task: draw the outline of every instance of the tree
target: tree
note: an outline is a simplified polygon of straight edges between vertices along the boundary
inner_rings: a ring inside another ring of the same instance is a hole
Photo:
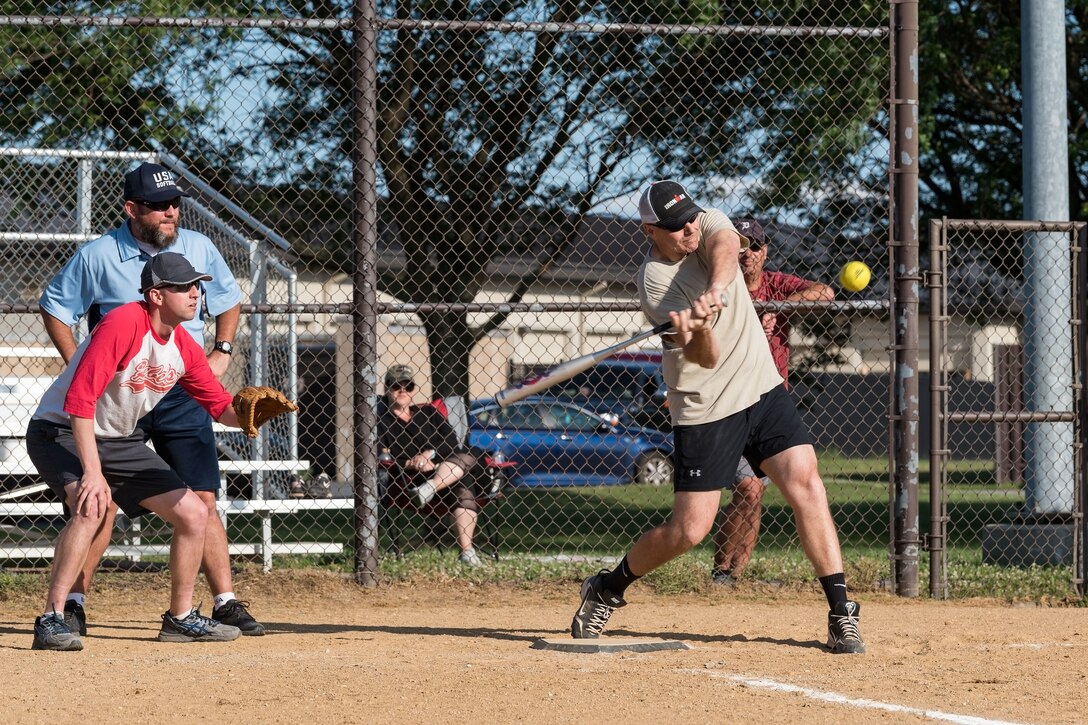
[[[649,179],[675,175],[705,186],[708,203],[722,178],[753,186],[748,197],[760,211],[845,230],[861,208],[879,209],[868,178],[859,181],[857,167],[871,157],[879,136],[885,57],[882,41],[748,34],[716,36],[546,30],[535,33],[454,32],[433,26],[380,31],[378,42],[378,172],[387,223],[382,235],[403,249],[404,266],[381,274],[379,288],[407,302],[470,302],[479,294],[492,259],[512,253],[534,260],[516,282],[509,302],[519,302],[567,250],[584,216],[605,197],[631,194]],[[224,189],[227,179],[246,191],[246,202],[267,219],[282,215],[282,200],[293,194],[310,205],[293,219],[299,256],[323,264],[347,263],[350,168],[351,33],[347,30],[272,28],[218,33],[112,29],[79,30],[58,44],[58,61],[43,66],[58,75],[33,75],[28,52],[13,63],[7,77],[20,79],[8,98],[26,121],[0,129],[12,138],[35,136],[61,143],[89,129],[102,145],[139,145],[143,129]],[[794,0],[782,0],[759,12],[715,0],[624,2],[484,0],[444,3],[410,0],[378,5],[378,16],[403,20],[528,21],[621,23],[882,25],[886,5],[869,0],[855,4],[847,16]],[[506,318],[500,313],[474,328],[462,313],[424,313],[437,392],[464,392],[468,386],[468,351]],[[42,90],[100,75],[114,78],[92,118],[47,113],[61,104]],[[221,121],[232,101],[221,93],[259,92],[256,124]],[[313,6],[285,0],[266,0],[238,11],[299,18]],[[81,41],[102,47],[100,62],[80,67]],[[349,2],[321,5],[324,17],[348,17]],[[188,89],[168,81],[183,66],[192,76]],[[326,232],[318,245],[305,222]],[[147,91],[150,103],[124,108]],[[211,6],[193,4],[185,12],[212,12]],[[232,15],[222,3],[214,11]]]

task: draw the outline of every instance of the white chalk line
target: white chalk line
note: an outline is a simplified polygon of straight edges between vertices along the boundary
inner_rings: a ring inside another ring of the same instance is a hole
[[[700,669],[690,669],[684,671],[707,675],[716,679],[725,679],[745,686],[782,692],[798,694],[812,699],[854,707],[923,716],[931,719],[967,725],[1024,725],[1019,723],[924,709],[861,698],[854,698],[834,692],[823,691],[776,681],[768,678],[758,678]]]

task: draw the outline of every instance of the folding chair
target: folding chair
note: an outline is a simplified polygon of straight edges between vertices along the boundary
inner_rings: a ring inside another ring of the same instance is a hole
[[[479,510],[473,542],[475,548],[494,560],[498,559],[499,541],[497,528],[491,521],[492,505],[504,498],[504,492],[509,480],[509,471],[516,463],[504,459],[501,453],[494,454],[475,449],[473,453],[477,460],[473,469],[467,472],[465,478],[473,491],[476,504]],[[389,455],[379,456],[379,486],[382,508],[387,512],[402,511],[419,513],[431,521],[425,539],[430,543],[437,543],[434,522],[445,524],[453,508],[441,495],[420,509],[408,491],[415,484],[409,472],[403,471]],[[468,417],[464,399],[456,397],[434,399],[431,403],[449,421],[455,432],[461,447],[467,449]],[[386,530],[390,533],[391,549],[395,556],[401,556],[406,548],[407,538],[399,516],[386,516]]]

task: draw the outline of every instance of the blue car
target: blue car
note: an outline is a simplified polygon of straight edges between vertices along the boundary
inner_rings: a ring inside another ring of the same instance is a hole
[[[500,451],[517,465],[512,468],[511,484],[523,486],[572,486],[624,484],[634,482],[653,485],[672,484],[673,475],[671,434],[635,426],[615,425],[609,419],[580,406],[551,398],[531,397],[502,409],[490,399],[474,401],[470,408],[469,443],[486,451]]]

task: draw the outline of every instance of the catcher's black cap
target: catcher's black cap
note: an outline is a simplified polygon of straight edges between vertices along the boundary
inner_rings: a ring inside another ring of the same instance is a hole
[[[141,273],[141,286],[138,293],[142,294],[151,289],[172,285],[183,285],[198,281],[211,281],[213,277],[205,273],[196,271],[187,259],[180,254],[172,252],[161,252],[146,262]]]
[[[705,211],[695,203],[682,185],[672,180],[653,181],[644,191],[639,202],[639,212],[641,221],[646,224],[655,225],[670,231],[679,231],[696,214]]]
[[[155,202],[167,201],[182,197],[189,197],[190,195],[182,191],[177,185],[174,174],[161,165],[150,163],[144,163],[125,175],[123,199],[127,200]]]
[[[741,236],[747,238],[748,242],[748,247],[753,251],[757,251],[767,244],[765,231],[760,223],[753,219],[749,218],[738,218],[733,220],[734,226]]]

